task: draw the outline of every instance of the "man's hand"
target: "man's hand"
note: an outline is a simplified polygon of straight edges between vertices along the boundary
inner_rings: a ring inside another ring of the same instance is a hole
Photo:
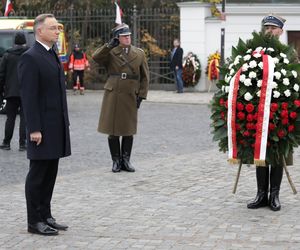
[[[112,38],[108,43],[108,47],[110,48],[113,48],[119,45],[119,39],[116,37]]]
[[[34,132],[30,134],[30,141],[35,142],[36,142],[36,144],[37,146],[41,144],[42,140],[42,136],[41,132],[37,131],[39,132]]]
[[[139,109],[142,101],[143,101],[143,98],[142,98],[138,96],[137,97],[137,109]]]

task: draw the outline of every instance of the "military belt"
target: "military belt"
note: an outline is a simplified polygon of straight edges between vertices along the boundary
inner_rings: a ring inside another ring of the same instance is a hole
[[[123,80],[130,79],[134,80],[138,80],[139,78],[139,76],[137,75],[133,75],[125,73],[113,73],[109,75],[113,77],[118,77]]]

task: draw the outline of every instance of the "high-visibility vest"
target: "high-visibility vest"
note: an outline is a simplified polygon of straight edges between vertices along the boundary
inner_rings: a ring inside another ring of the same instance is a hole
[[[89,67],[89,63],[87,59],[86,54],[82,52],[83,56],[81,59],[76,59],[74,58],[74,54],[72,53],[70,57],[69,69],[72,70],[85,70],[86,67]]]

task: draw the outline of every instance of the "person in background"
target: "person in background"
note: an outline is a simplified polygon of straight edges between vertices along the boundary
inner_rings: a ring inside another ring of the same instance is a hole
[[[183,64],[182,66],[183,54],[183,50],[180,46],[180,40],[176,38],[175,40],[174,38],[173,44],[174,48],[172,49],[171,56],[170,67],[173,72],[174,72],[174,76],[177,90],[177,93],[183,93],[183,87],[182,72]]]
[[[15,36],[14,44],[13,48],[7,50],[7,51],[3,56],[0,66],[0,93],[4,93],[4,96],[7,102],[6,105],[6,111],[7,117],[5,125],[5,132],[4,139],[2,145],[0,145],[0,149],[7,150],[11,150],[10,144],[13,136],[15,124],[16,117],[19,111],[20,113],[19,136],[19,151],[23,151],[26,150],[26,140],[25,125],[23,111],[20,94],[20,85],[17,72],[17,67],[20,57],[28,48],[26,45],[26,40],[25,36],[23,32],[17,32]]]
[[[70,55],[69,70],[72,72],[73,76],[73,89],[75,94],[77,90],[80,90],[80,94],[84,95],[84,73],[85,69],[91,70],[90,69],[89,62],[87,58],[86,53],[83,52],[80,47],[79,44],[75,44],[73,53]]]

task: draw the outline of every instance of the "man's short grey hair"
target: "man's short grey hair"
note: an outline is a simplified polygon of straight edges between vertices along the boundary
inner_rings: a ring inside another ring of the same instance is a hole
[[[52,14],[41,14],[37,16],[34,21],[34,28],[33,26],[34,33],[36,33],[37,27],[42,24],[44,23],[47,18],[54,18],[56,17]]]

